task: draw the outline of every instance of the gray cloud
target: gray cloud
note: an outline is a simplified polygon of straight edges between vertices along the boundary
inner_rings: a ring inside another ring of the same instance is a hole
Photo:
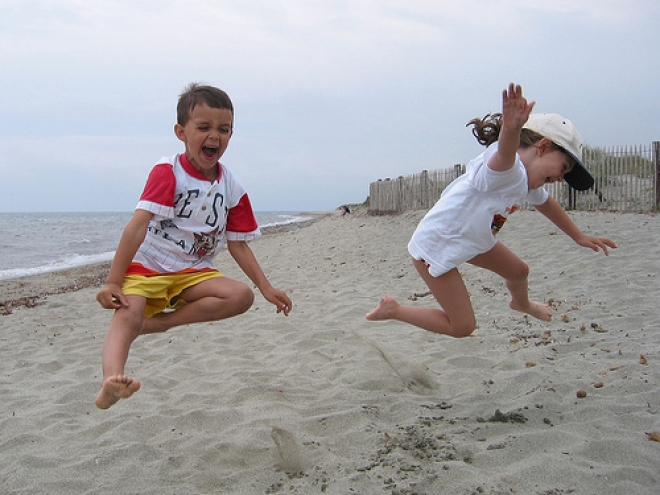
[[[574,2],[561,0],[534,3],[518,1],[486,2],[348,0],[344,2],[262,1],[229,2],[125,1],[89,2],[9,0],[0,6],[0,168],[1,180],[0,211],[132,210],[149,170],[159,158],[182,150],[172,131],[177,96],[186,84],[196,79],[228,90],[236,105],[236,132],[223,161],[239,174],[258,210],[328,210],[346,202],[364,201],[370,181],[466,162],[481,150],[464,125],[469,119],[499,109],[501,91],[511,79],[522,84],[528,97],[537,101],[537,110],[561,113],[574,121],[590,145],[644,144],[660,138],[659,70],[651,59],[660,49],[657,27],[660,8],[655,0]]]

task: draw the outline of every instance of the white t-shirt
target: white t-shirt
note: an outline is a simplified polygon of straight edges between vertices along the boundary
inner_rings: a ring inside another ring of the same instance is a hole
[[[486,165],[497,149],[497,141],[468,164],[466,173],[452,182],[443,192],[439,200],[420,222],[408,245],[408,250],[414,259],[423,260],[429,265],[429,273],[435,277],[439,276],[482,253],[486,252],[493,248],[497,242],[492,227],[496,223],[500,226],[507,215],[515,211],[524,200],[534,205],[544,204],[548,198],[548,192],[542,187],[529,191],[526,170],[517,154],[513,168],[506,171],[494,171]],[[496,215],[500,221],[493,222]]]
[[[136,209],[141,209],[153,213],[145,238],[126,273],[150,275],[215,269],[213,259],[226,241],[248,241],[260,236],[260,230],[244,187],[227,167],[218,162],[219,176],[213,183],[191,166],[184,153],[170,158],[163,158],[151,171]]]

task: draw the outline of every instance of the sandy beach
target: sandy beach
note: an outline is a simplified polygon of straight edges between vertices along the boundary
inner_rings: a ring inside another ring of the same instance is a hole
[[[405,246],[424,211],[372,218],[359,210],[343,218],[339,213],[264,236],[250,244],[273,284],[289,292],[295,307],[286,319],[259,295],[248,313],[226,321],[193,325],[135,341],[125,370],[142,381],[141,391],[104,412],[93,406],[101,379],[100,350],[111,315],[94,301],[98,285],[104,280],[107,264],[22,279],[0,281],[0,492],[10,494],[434,494],[643,494],[660,494],[660,441],[660,388],[660,215],[571,212],[581,230],[614,239],[620,246],[607,257],[577,246],[537,212],[517,211],[499,237],[531,266],[530,296],[551,303],[554,319],[548,324],[509,310],[507,291],[498,276],[470,266],[461,267],[480,325],[472,337],[454,340],[399,323],[366,321],[365,316],[386,293],[414,305],[436,305],[411,263]],[[217,266],[229,277],[247,280],[225,251],[217,259]]]

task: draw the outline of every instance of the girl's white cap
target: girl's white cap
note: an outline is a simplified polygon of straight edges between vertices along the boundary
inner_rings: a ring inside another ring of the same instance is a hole
[[[588,171],[582,162],[582,158],[583,142],[582,138],[571,121],[557,114],[537,113],[539,114],[531,114],[523,127],[531,130],[547,138],[560,147],[576,161],[571,171],[564,175],[564,180],[573,188],[577,190],[587,190],[594,186],[594,179]]]

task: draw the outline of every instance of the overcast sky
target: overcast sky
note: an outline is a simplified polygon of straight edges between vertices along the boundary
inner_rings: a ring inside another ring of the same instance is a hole
[[[158,159],[183,150],[173,133],[176,99],[191,80],[219,86],[230,94],[235,106],[235,132],[222,161],[242,179],[256,211],[323,211],[367,199],[370,181],[463,164],[483,150],[465,126],[467,120],[500,110],[501,92],[511,80],[521,84],[527,97],[538,102],[535,111],[559,113],[572,120],[590,146],[639,145],[660,139],[660,2],[656,0],[499,0],[446,1],[442,0],[124,0],[1,0],[0,17],[0,212],[37,211],[131,211],[137,202],[149,170]]]

